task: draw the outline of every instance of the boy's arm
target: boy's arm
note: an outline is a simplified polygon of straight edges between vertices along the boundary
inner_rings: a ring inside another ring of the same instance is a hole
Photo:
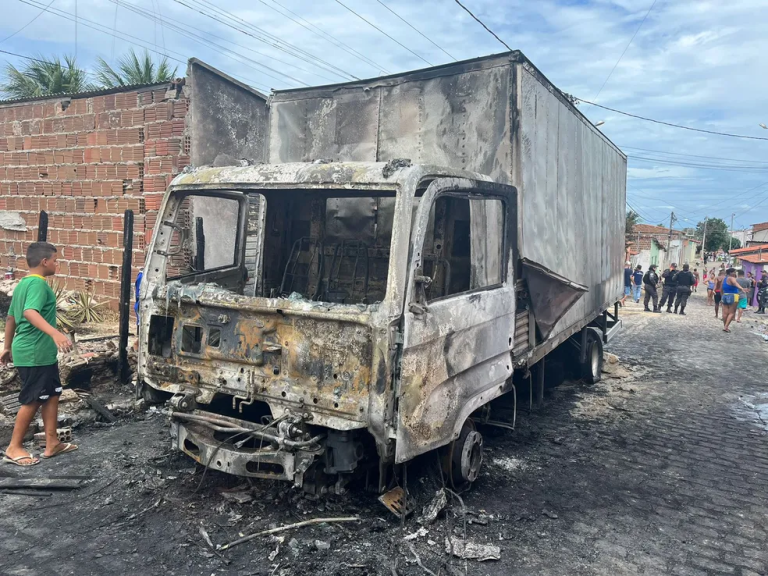
[[[28,308],[23,313],[24,318],[28,320],[33,326],[51,337],[58,348],[63,352],[67,352],[72,348],[72,344],[68,337],[57,330],[46,321],[38,311],[32,308]]]
[[[4,341],[4,349],[0,357],[0,364],[4,365],[13,360],[11,352],[13,339],[15,334],[16,323],[13,315],[9,314],[6,319]]]

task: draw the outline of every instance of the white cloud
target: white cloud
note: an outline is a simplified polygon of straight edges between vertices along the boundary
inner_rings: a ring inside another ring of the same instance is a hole
[[[362,78],[427,66],[421,60],[332,1],[278,0],[281,4],[365,56],[361,58],[277,13],[285,10],[272,1],[229,0],[225,3],[206,0],[119,0],[116,31],[138,38],[117,40],[79,24],[77,52],[81,62],[91,68],[97,56],[121,55],[134,43],[164,52],[183,62],[193,55],[262,89],[298,86],[296,79],[311,84],[344,81],[346,73]],[[768,123],[765,101],[768,85],[763,56],[768,53],[767,16],[764,0],[677,0],[673,2],[658,1],[600,95],[599,102],[618,109],[687,126],[767,137],[757,123]],[[768,186],[744,193],[768,179],[768,157],[768,142],[716,137],[640,121],[582,104],[582,110],[594,121],[605,120],[601,130],[629,153],[629,202],[646,204],[650,217],[662,219],[669,205],[689,219],[711,216],[728,217],[732,211],[753,208],[747,216],[755,221],[768,220],[768,201],[758,205],[768,194]],[[467,5],[511,46],[522,50],[560,89],[587,99],[593,99],[648,10],[652,0],[597,0],[574,2],[570,0],[471,0]],[[447,0],[381,0],[459,60],[505,50],[502,46],[453,2]],[[29,55],[74,53],[75,24],[47,13],[15,37],[1,44],[0,48]],[[448,56],[406,25],[375,0],[348,0],[344,2],[430,63],[441,64],[451,60]],[[250,37],[181,4],[223,7],[234,15],[328,63],[288,54],[254,37],[262,33],[249,29]],[[17,0],[3,0],[7,9],[0,23],[0,39],[16,31],[41,11]],[[78,0],[78,13],[111,31],[115,25],[115,3],[104,0]],[[755,163],[749,171],[725,171],[631,160],[640,154],[683,164],[699,164],[712,168],[731,163],[716,158],[744,159]],[[159,26],[121,5],[126,4],[166,17],[173,26]],[[226,54],[189,36],[214,34],[223,38],[210,40],[242,55]],[[74,11],[75,0],[56,0],[51,10]],[[664,152],[640,152],[630,147]]]

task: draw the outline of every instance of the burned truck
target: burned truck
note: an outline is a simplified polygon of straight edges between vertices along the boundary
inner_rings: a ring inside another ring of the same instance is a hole
[[[473,482],[482,463],[482,436],[475,425],[496,399],[515,395],[515,383],[525,382],[540,395],[546,357],[565,356],[581,377],[593,382],[600,378],[603,345],[620,326],[617,303],[622,291],[626,157],[518,51],[372,80],[274,93],[270,100],[264,164],[193,168],[175,178],[167,191],[148,253],[140,299],[139,378],[148,399],[170,398],[173,446],[209,468],[242,476],[286,480],[312,491],[341,491],[354,473],[372,473],[383,490],[390,468],[438,448],[454,484]]]

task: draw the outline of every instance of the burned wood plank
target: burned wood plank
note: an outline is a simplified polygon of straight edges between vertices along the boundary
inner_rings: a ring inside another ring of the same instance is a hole
[[[79,488],[83,485],[83,481],[78,479],[46,478],[0,478],[0,489],[75,489]]]

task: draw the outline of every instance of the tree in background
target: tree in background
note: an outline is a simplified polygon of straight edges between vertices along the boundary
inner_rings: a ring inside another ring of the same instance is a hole
[[[737,249],[741,247],[741,241],[734,237],[731,241],[728,226],[725,221],[719,218],[707,218],[706,240],[706,244],[703,249],[708,252],[715,252],[721,249],[725,251],[729,251],[729,243],[731,249]],[[704,229],[704,221],[697,223],[695,238],[702,241]]]
[[[633,210],[629,210],[626,214],[625,233],[629,234],[633,233],[634,226],[640,222],[641,218],[639,214]]]
[[[0,86],[0,90],[10,98],[26,98],[50,95],[81,92],[90,89],[85,70],[78,67],[75,58],[70,56],[64,56],[63,62],[59,57],[45,59],[43,56],[30,61],[20,69],[9,63],[5,66],[3,82]]]
[[[132,48],[129,53],[118,59],[117,70],[109,65],[103,58],[99,57],[97,69],[95,75],[98,86],[109,88],[124,86],[169,82],[174,79],[177,68],[171,68],[167,58],[163,57],[159,63],[155,63],[146,49],[140,58]]]

